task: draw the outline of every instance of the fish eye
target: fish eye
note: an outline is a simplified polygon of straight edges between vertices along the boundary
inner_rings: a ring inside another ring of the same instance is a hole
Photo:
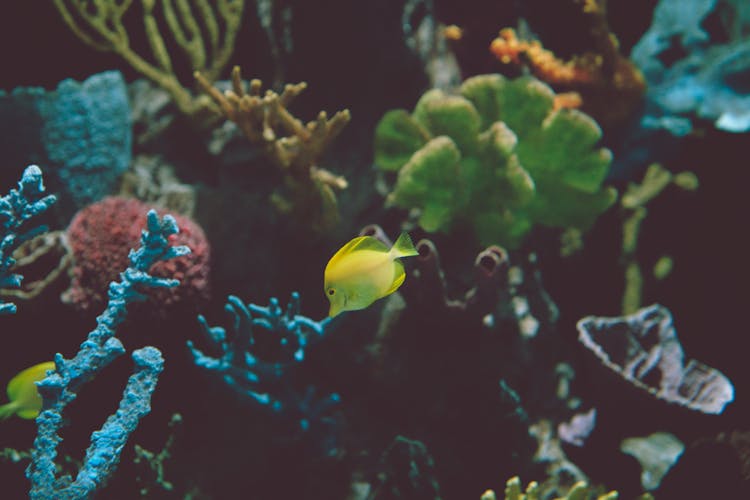
[[[331,288],[331,289],[328,290],[328,294],[331,296],[333,296],[335,294],[335,290]]]

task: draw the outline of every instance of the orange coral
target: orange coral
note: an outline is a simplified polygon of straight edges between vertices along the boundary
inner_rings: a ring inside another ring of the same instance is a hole
[[[577,92],[564,92],[562,93],[557,93],[554,98],[553,105],[553,110],[564,109],[577,109],[581,107],[583,102],[581,95]]]
[[[594,67],[585,62],[584,58],[579,58],[566,62],[556,57],[551,51],[544,49],[539,41],[521,41],[512,28],[504,28],[499,33],[499,37],[493,40],[490,46],[491,52],[502,62],[506,64],[512,63],[519,66],[526,63],[536,76],[544,81],[553,85],[573,85],[579,83],[590,83],[595,80]]]
[[[595,117],[600,124],[611,125],[626,119],[645,91],[645,81],[639,70],[620,53],[618,39],[609,31],[603,2],[599,0],[576,0],[581,6],[581,12],[585,17],[593,42],[593,50],[566,61],[557,57],[537,40],[528,41],[520,40],[512,28],[506,28],[500,31],[499,36],[490,44],[490,50],[502,63],[528,67],[533,74],[554,87],[579,93],[583,102],[582,109]]]

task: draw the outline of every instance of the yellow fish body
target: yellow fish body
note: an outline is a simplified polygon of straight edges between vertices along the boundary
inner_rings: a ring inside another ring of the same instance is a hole
[[[16,413],[19,417],[26,419],[32,419],[36,418],[42,406],[42,399],[37,390],[35,382],[42,380],[47,376],[47,371],[51,371],[55,370],[55,366],[54,362],[44,362],[23,370],[11,379],[7,387],[7,392],[10,402],[4,405],[0,406],[0,419],[5,419]]]
[[[378,239],[370,236],[364,236],[353,239],[334,254],[326,266],[324,276],[324,290],[330,302],[329,316],[333,317],[344,311],[364,309],[376,300],[395,292],[405,280],[405,273],[403,265],[398,258],[419,255],[408,235],[404,231],[390,249]]]

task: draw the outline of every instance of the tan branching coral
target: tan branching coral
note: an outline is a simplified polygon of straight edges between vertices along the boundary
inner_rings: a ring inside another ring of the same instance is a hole
[[[143,27],[151,52],[151,61],[135,51],[131,46],[128,31],[122,21],[131,8],[134,0],[54,0],[55,5],[67,25],[76,36],[88,45],[100,51],[115,52],[136,70],[168,91],[181,111],[190,116],[202,116],[213,106],[209,99],[195,98],[191,92],[182,85],[175,73],[170,53],[160,28],[166,26],[173,42],[181,49],[192,70],[201,72],[211,79],[217,78],[228,62],[233,51],[245,4],[245,0],[147,0],[141,0]],[[161,14],[156,16],[157,2],[161,7]]]
[[[271,200],[281,212],[290,213],[310,222],[313,228],[320,232],[329,229],[340,220],[334,190],[344,190],[348,185],[346,180],[317,165],[317,161],[350,120],[350,113],[346,109],[338,112],[329,119],[325,111],[321,111],[316,119],[305,124],[288,112],[288,106],[306,87],[306,83],[287,84],[280,95],[270,89],[261,95],[261,80],[253,79],[246,93],[239,66],[232,70],[232,89],[222,92],[211,84],[207,76],[199,72],[194,73],[198,84],[217,104],[228,119],[237,124],[250,142],[261,147],[269,159],[283,171],[286,193],[276,192]]]
[[[519,39],[513,28],[502,29],[490,46],[490,50],[501,62],[518,66],[527,66],[536,77],[559,90],[573,91],[580,94],[584,111],[595,117],[600,124],[607,125],[619,122],[626,118],[645,92],[646,85],[642,74],[634,64],[621,54],[617,39],[608,26],[605,0],[574,0],[580,7],[580,11],[592,39],[593,49],[566,61],[555,56],[553,52],[544,48],[538,40],[527,41]],[[570,105],[572,101],[567,101],[561,105]]]
[[[36,298],[50,286],[61,278],[66,278],[72,265],[72,253],[68,245],[64,231],[50,231],[27,241],[17,248],[14,254],[16,262],[13,268],[15,272],[21,273],[26,277],[19,288],[0,288],[0,299],[11,298],[15,300],[30,300]]]
[[[130,169],[123,174],[119,191],[119,196],[136,198],[140,200],[166,209],[171,213],[176,213],[190,217],[194,216],[197,196],[195,186],[180,182],[172,166],[164,162],[164,159],[158,156],[146,155],[138,155],[132,163]]]

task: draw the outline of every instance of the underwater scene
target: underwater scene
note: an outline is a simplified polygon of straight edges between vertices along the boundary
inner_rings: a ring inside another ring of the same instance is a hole
[[[0,18],[0,382],[0,499],[361,500],[750,499],[750,375],[747,321],[749,271],[747,246],[750,131],[750,0],[52,0],[12,3]]]

